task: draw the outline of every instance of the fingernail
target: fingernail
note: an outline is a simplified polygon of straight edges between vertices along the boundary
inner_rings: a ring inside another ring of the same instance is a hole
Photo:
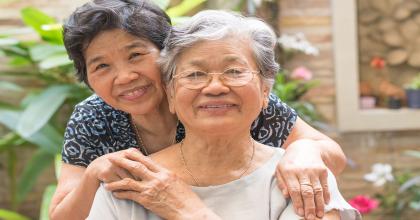
[[[323,218],[323,212],[322,211],[318,211],[317,213],[317,217],[321,218],[322,216]]]
[[[314,220],[315,218],[313,214],[309,214],[308,216],[308,220]]]
[[[303,216],[304,216],[304,210],[301,208],[299,208],[298,211],[298,215]]]

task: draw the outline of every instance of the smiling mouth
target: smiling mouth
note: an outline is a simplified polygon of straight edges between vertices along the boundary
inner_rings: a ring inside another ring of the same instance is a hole
[[[138,98],[143,96],[147,91],[150,86],[151,85],[148,85],[144,86],[138,87],[132,90],[123,93],[119,96],[121,97],[128,100],[134,100]]]
[[[219,105],[205,105],[199,106],[199,108],[204,109],[223,109],[235,107],[237,105],[231,104],[221,104]]]

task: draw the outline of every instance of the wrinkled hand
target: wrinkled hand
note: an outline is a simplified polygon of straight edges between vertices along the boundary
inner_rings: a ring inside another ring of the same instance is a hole
[[[190,187],[174,174],[157,164],[149,158],[143,155],[135,148],[124,153],[123,157],[110,159],[113,164],[127,170],[134,178],[125,178],[119,181],[105,184],[106,189],[113,192],[114,196],[119,199],[126,199],[134,201],[140,204],[154,213],[165,219],[194,219],[195,214],[200,215],[200,212],[209,211],[197,195],[192,191]]]
[[[316,217],[322,218],[324,215],[324,210],[325,204],[328,204],[330,197],[327,181],[327,168],[321,157],[321,154],[317,147],[313,146],[317,142],[310,140],[299,140],[290,144],[287,149],[282,160],[278,165],[276,171],[276,176],[280,189],[286,198],[290,196],[296,213],[306,219],[312,220]]]
[[[120,158],[128,152],[132,150],[131,149],[127,149],[127,150],[120,151],[112,153],[107,154],[97,158],[87,167],[87,172],[91,173],[93,176],[101,182],[108,183],[120,180],[126,178],[132,178],[133,176],[128,172],[124,169],[120,167],[115,165],[111,162],[111,158]]]

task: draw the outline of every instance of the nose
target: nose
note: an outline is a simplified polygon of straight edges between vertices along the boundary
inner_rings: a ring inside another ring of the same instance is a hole
[[[218,74],[211,74],[212,77],[208,84],[202,89],[202,92],[207,95],[219,95],[228,93],[230,91],[230,87],[226,86],[220,78],[220,75]]]
[[[130,83],[135,80],[139,78],[139,73],[130,68],[126,67],[120,67],[115,71],[115,75],[116,74],[114,83],[118,85],[122,85]]]

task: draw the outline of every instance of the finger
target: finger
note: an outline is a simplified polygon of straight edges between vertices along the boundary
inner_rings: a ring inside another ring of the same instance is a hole
[[[139,178],[143,180],[147,180],[152,178],[153,174],[147,167],[142,164],[142,163],[125,158],[109,158],[110,162],[119,167],[125,169],[132,175],[137,178]]]
[[[321,173],[320,180],[321,185],[322,187],[325,204],[329,204],[330,200],[330,193],[328,185],[328,172],[326,169],[326,171]]]
[[[286,183],[288,190],[290,196],[296,213],[302,217],[304,216],[304,206],[300,190],[300,187],[299,182],[296,176],[290,176],[286,179]]]
[[[135,191],[139,192],[143,191],[143,189],[141,181],[137,181],[133,179],[130,178],[126,178],[121,180],[105,184],[105,189],[109,191]]]
[[[124,157],[125,157],[128,159],[142,163],[145,166],[150,170],[153,172],[158,172],[160,171],[162,167],[161,167],[154,161],[148,157],[143,155],[141,152],[136,149],[132,148],[125,151]]]
[[[288,198],[289,197],[289,193],[287,189],[287,186],[284,180],[283,179],[283,178],[279,169],[276,169],[276,174],[277,184],[282,193],[285,198]]]
[[[323,191],[322,186],[318,178],[314,177],[312,180],[313,188],[315,203],[316,216],[321,219],[324,215],[324,208],[325,204],[324,202]]]
[[[309,178],[305,175],[301,175],[299,178],[299,181],[301,194],[303,201],[305,214],[305,218],[309,220],[314,220],[315,218],[315,208],[314,193],[312,185]]]
[[[126,170],[119,167],[117,167],[116,170],[116,174],[120,179],[118,180],[121,180],[127,178],[131,178],[137,180],[137,178],[132,175]]]
[[[122,199],[129,200],[130,200],[138,202],[138,201],[141,196],[141,194],[135,191],[114,191],[113,190],[112,195],[118,199],[124,200]]]

